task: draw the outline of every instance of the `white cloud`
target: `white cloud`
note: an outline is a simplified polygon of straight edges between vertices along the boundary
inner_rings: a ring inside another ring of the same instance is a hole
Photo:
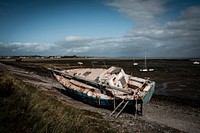
[[[66,49],[67,54],[68,53],[72,53],[70,54],[74,53],[75,54],[88,52],[92,49],[90,48],[92,47],[86,46],[82,47],[76,47],[68,49]]]
[[[111,48],[119,47],[123,47],[123,45],[119,45],[119,43],[121,40],[121,38],[103,37],[90,37],[72,36],[68,36],[62,41],[56,42],[57,48],[57,49],[61,49],[62,48],[66,55],[67,54],[83,54],[87,53],[89,54],[94,52],[95,55],[95,51],[98,51],[97,54],[100,50],[101,52],[101,54],[108,51]],[[101,56],[100,54],[99,56]]]
[[[45,43],[43,44],[38,44],[35,46],[35,50],[41,52],[51,50],[51,49],[56,47],[54,43]]]
[[[52,51],[56,46],[52,43],[38,43],[24,42],[26,43],[18,42],[14,42],[10,43],[2,43],[0,46],[0,53],[3,53],[7,55],[24,55],[39,54],[39,53]],[[45,53],[42,54],[45,55]]]
[[[111,0],[106,2],[106,5],[113,7],[119,12],[124,14],[130,18],[134,21],[136,21],[137,25],[145,25],[151,23],[156,23],[157,18],[165,12],[166,12],[167,9],[163,7],[166,2],[166,0]]]
[[[70,42],[77,41],[81,41],[91,39],[89,37],[85,37],[77,36],[66,36],[65,39],[65,41]]]

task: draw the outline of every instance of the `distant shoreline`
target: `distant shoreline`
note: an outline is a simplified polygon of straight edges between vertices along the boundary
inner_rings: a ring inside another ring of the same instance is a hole
[[[126,57],[117,58],[109,57],[64,57],[58,58],[55,56],[56,57],[51,56],[53,57],[46,57],[40,56],[42,57],[25,56],[10,56],[8,59],[7,56],[2,57],[1,56],[0,60],[5,61],[13,61],[18,58],[22,58],[23,61],[32,60],[144,60],[144,58],[142,57],[134,58],[128,57],[130,58]],[[153,58],[149,57],[148,59],[148,57],[145,59],[150,60],[173,60],[178,61],[176,60],[182,61],[180,60],[187,61],[200,61],[200,57],[198,58]]]

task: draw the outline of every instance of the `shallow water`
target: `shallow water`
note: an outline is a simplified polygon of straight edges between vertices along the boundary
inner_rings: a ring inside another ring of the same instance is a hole
[[[147,73],[156,83],[155,94],[159,94],[163,95],[179,97],[189,99],[196,100],[200,100],[200,65],[194,65],[192,60],[152,60],[151,62],[151,66],[157,70],[153,73]]]
[[[166,82],[161,84],[161,86],[158,86],[155,90],[155,94],[170,96],[172,96],[184,98],[194,100],[200,100],[200,86],[191,86],[192,81],[188,82],[184,81],[175,81],[173,82]]]

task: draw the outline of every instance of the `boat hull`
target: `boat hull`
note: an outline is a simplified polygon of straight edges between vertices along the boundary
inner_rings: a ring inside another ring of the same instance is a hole
[[[82,92],[77,91],[71,88],[66,87],[63,85],[65,88],[65,94],[75,99],[90,105],[98,107],[107,108],[113,107],[119,104],[122,100],[123,99],[117,98],[114,100],[115,99],[111,99],[97,98],[92,96],[88,96],[88,95]],[[139,104],[143,103],[143,100],[141,99],[137,100],[138,101],[134,100],[129,100],[129,102],[127,106],[135,106],[136,103]]]

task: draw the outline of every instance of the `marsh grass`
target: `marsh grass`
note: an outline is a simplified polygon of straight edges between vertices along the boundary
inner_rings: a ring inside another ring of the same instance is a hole
[[[5,133],[14,132],[26,132],[24,133],[35,132],[40,133],[47,132],[56,133],[71,132],[69,133],[84,132],[90,133],[99,132],[115,132],[110,127],[108,122],[104,120],[100,114],[92,112],[85,110],[77,109],[73,107],[60,102],[54,97],[49,96],[43,92],[29,84],[25,83],[13,75],[6,72],[0,71],[0,87],[1,85],[0,92],[0,132],[7,132]]]

